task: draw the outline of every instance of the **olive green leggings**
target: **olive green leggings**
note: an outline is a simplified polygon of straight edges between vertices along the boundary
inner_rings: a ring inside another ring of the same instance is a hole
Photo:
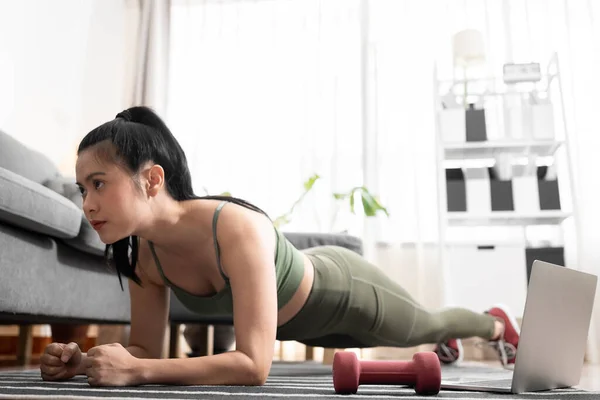
[[[460,308],[449,308],[438,310],[428,310],[413,299],[406,290],[389,278],[378,268],[353,251],[338,246],[320,246],[304,250],[315,267],[315,277],[312,290],[304,307],[294,318],[277,329],[277,340],[295,340],[310,346],[337,348],[358,348],[382,346],[401,347],[410,347],[422,344],[440,343],[452,338],[480,337],[490,339],[494,332],[494,317]]]

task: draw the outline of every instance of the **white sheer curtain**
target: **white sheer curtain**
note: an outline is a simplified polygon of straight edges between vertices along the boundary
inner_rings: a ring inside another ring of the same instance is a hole
[[[25,0],[21,1],[0,1],[0,61],[0,128],[26,145],[47,155],[65,175],[73,177],[77,146],[82,137],[91,129],[115,115],[125,104],[123,92],[125,77],[124,68],[130,51],[127,46],[128,28],[127,11],[130,0],[63,0],[55,3],[42,0]]]
[[[315,172],[323,177],[314,193],[298,209],[286,230],[307,231],[345,230],[384,243],[370,257],[427,305],[440,305],[442,284],[436,257],[438,235],[433,102],[433,67],[436,62],[442,75],[452,77],[452,35],[461,29],[474,28],[484,32],[489,75],[501,75],[503,62],[546,62],[554,51],[558,52],[562,72],[568,128],[575,140],[579,209],[582,234],[578,257],[582,269],[600,274],[600,257],[595,250],[600,238],[596,225],[600,218],[596,152],[600,144],[595,115],[600,87],[600,4],[587,0],[484,0],[408,0],[402,1],[368,0],[172,1],[171,55],[168,120],[188,154],[197,193],[227,191],[256,203],[274,216],[284,213],[302,192],[302,182]],[[333,227],[331,221],[334,211],[331,192],[347,190],[366,182],[392,214],[363,225],[363,218],[342,211]],[[593,326],[600,332],[600,318],[596,317]],[[591,340],[600,341],[597,333]]]
[[[128,106],[141,105],[149,106],[162,116],[166,113],[166,106],[168,87],[169,50],[170,40],[170,17],[171,5],[169,0],[124,0],[128,7],[126,11],[129,24],[129,47],[130,51],[126,70],[128,79],[125,94]]]
[[[255,203],[274,217],[287,211],[303,191],[303,182],[316,172],[321,177],[313,192],[300,206],[286,230],[331,231],[332,191],[343,191],[362,184],[362,157],[359,8],[357,1],[227,1],[223,2],[177,1],[173,3],[170,77],[168,117],[174,132],[187,151],[197,193],[215,194],[226,191]],[[339,230],[352,227],[341,223]]]

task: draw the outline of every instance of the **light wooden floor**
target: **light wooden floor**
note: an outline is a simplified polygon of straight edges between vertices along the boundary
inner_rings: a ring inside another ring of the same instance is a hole
[[[579,387],[583,388],[583,389],[600,391],[600,365],[585,365],[584,368]]]
[[[583,389],[590,390],[600,391],[600,365],[585,365],[582,374],[579,387]]]
[[[580,384],[576,387],[586,390],[600,391],[600,365],[594,365],[586,364],[583,369]],[[37,369],[40,367],[37,365],[31,365],[27,367],[0,367],[0,371],[7,370],[16,370],[33,369]],[[496,367],[498,363],[490,363],[490,366]]]

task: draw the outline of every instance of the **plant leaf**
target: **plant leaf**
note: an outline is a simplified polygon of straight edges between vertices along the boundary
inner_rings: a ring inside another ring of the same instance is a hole
[[[374,200],[376,204],[378,209],[382,211],[389,217],[390,214],[389,213],[387,209],[382,205],[377,197],[373,197],[373,201]]]
[[[274,225],[278,228],[290,222],[292,214],[293,214],[296,207],[301,203],[305,196],[313,187],[314,183],[321,177],[315,173],[303,184],[304,191],[292,205],[290,209],[285,213],[274,220]]]
[[[305,183],[304,181],[304,187],[305,191],[310,191],[314,184],[320,177],[318,174],[313,174]]]
[[[390,216],[386,208],[382,206],[378,199],[374,196],[365,188],[363,188],[361,194],[364,211],[366,216],[371,217],[375,216],[378,211],[382,211],[388,216]]]
[[[365,215],[365,216],[370,217],[372,217],[376,215],[377,210],[372,200],[372,198],[368,193],[363,191],[362,193],[361,191],[361,198]]]
[[[226,192],[223,192],[219,195],[224,196],[232,197],[231,193],[228,191],[224,191]]]
[[[337,200],[341,200],[347,197],[349,195],[342,193],[333,193],[334,198]]]
[[[286,215],[278,217],[273,221],[273,225],[277,228],[279,228],[289,223],[290,221],[290,220]]]
[[[354,197],[355,191],[353,190],[350,194],[350,209],[351,213],[355,214],[355,201]]]

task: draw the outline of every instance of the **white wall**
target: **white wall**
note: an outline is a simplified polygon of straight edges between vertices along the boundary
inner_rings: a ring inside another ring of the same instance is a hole
[[[0,128],[27,145],[45,153],[57,164],[64,174],[73,175],[76,147],[80,139],[95,126],[111,118],[124,107],[124,80],[126,73],[126,53],[124,0],[59,0],[55,1],[35,0],[12,1],[0,0]]]

